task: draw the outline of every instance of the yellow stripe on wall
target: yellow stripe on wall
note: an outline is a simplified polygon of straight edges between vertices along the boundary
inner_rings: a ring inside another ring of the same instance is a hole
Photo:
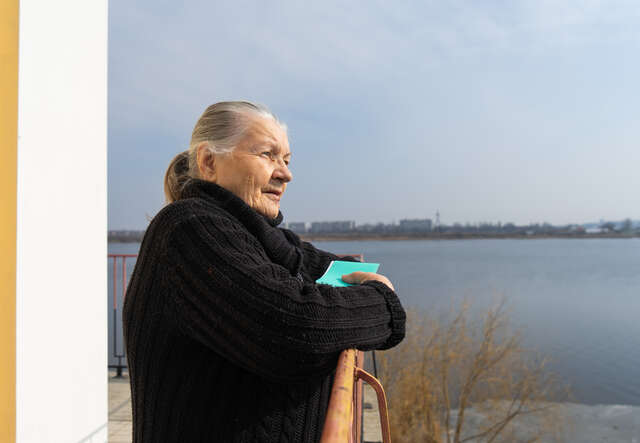
[[[18,89],[18,82],[19,0],[0,0],[0,188],[0,200],[2,207],[0,214],[0,358],[2,362],[0,366],[0,442],[15,442],[16,432],[16,267],[17,143]]]

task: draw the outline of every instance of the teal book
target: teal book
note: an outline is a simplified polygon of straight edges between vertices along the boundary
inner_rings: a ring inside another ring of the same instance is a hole
[[[341,276],[347,274],[358,271],[376,273],[379,267],[379,263],[348,262],[346,261],[332,261],[325,272],[316,282],[317,283],[340,287],[353,286],[352,284],[345,283],[341,278]]]

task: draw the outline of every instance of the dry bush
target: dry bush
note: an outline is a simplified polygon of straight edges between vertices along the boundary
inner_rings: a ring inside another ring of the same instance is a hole
[[[448,322],[442,322],[417,311],[409,311],[407,336],[401,345],[381,355],[381,377],[388,396],[391,427],[394,442],[459,443],[463,442],[538,441],[543,436],[554,441],[561,437],[563,430],[559,400],[566,400],[567,390],[560,387],[545,368],[546,361],[527,351],[522,347],[519,333],[509,333],[503,302],[488,310],[479,324],[469,322],[469,305],[464,303]],[[515,433],[513,423],[523,421],[526,416],[526,423]]]

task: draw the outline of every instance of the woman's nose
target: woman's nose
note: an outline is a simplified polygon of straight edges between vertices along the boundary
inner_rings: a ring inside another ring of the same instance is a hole
[[[279,164],[277,168],[275,169],[273,174],[273,178],[281,180],[284,182],[289,182],[293,179],[292,174],[287,165],[284,162]]]

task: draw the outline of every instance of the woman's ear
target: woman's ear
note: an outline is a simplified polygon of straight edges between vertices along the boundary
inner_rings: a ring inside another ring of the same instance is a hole
[[[208,181],[215,182],[216,177],[215,170],[215,155],[210,150],[207,142],[201,142],[196,149],[196,162],[198,167],[198,171],[201,178]]]

